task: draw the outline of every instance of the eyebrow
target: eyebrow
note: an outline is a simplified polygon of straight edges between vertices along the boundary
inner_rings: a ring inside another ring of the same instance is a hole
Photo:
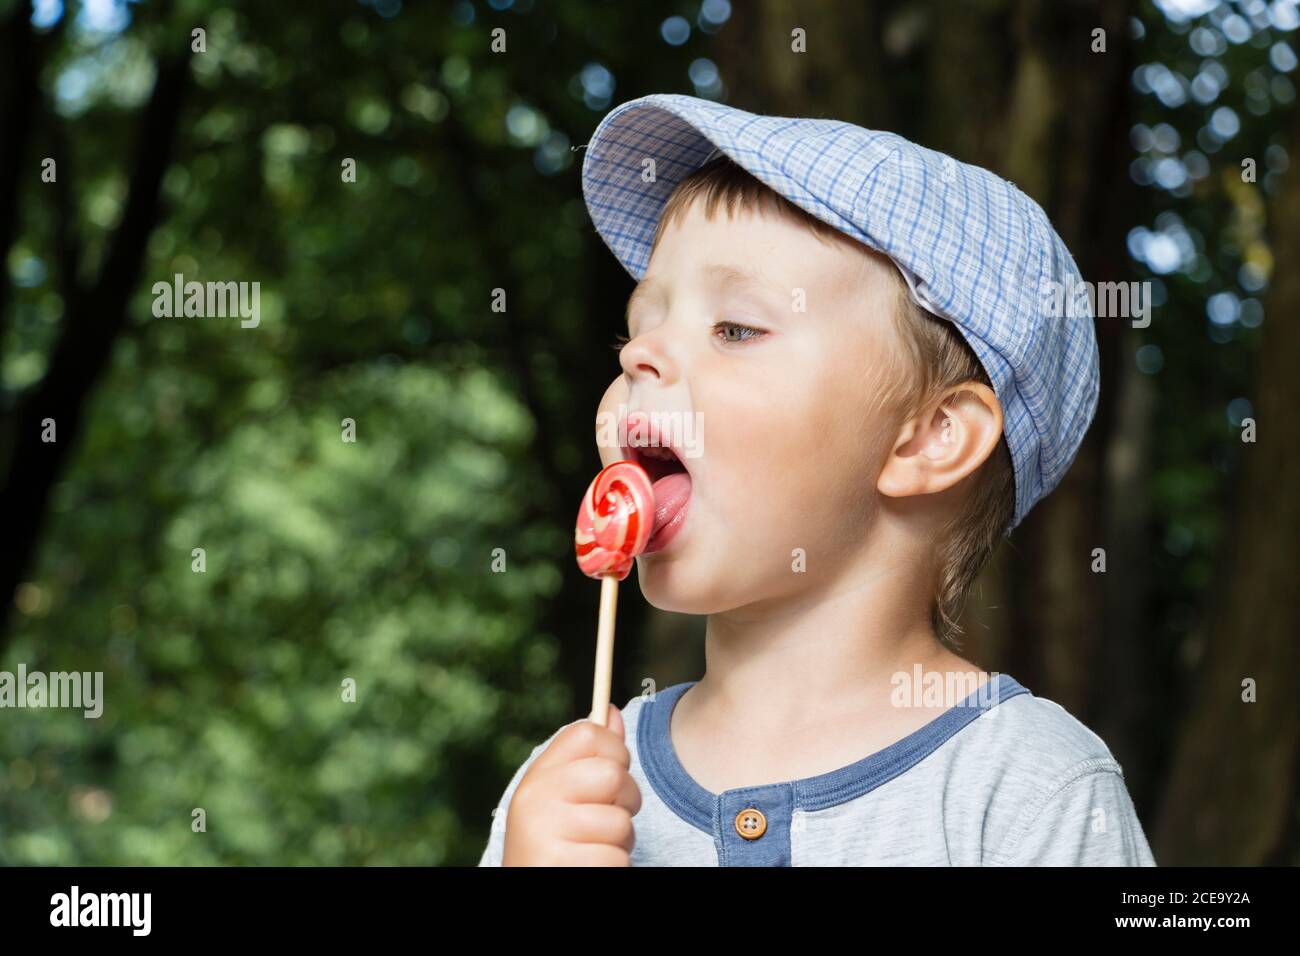
[[[727,264],[710,264],[702,267],[701,271],[722,284],[733,285],[752,285],[766,290],[772,294],[783,297],[787,294],[787,290],[782,289],[759,272]]]
[[[788,295],[788,290],[782,288],[758,272],[729,264],[712,263],[700,267],[700,272],[722,285],[744,285],[755,286],[782,300]],[[647,277],[639,281],[629,297],[625,311],[625,324],[629,324],[632,309],[641,299],[652,296],[663,299],[666,294],[661,283],[653,277]]]

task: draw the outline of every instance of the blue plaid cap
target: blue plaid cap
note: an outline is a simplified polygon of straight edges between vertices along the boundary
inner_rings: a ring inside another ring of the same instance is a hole
[[[654,232],[667,198],[678,183],[719,151],[795,205],[853,238],[893,259],[917,302],[931,313],[954,323],[982,363],[1004,410],[1004,431],[1015,473],[1015,510],[1008,532],[1061,480],[1073,460],[1096,410],[1099,388],[1099,360],[1092,313],[1074,293],[1082,280],[1072,257],[1040,206],[1009,182],[985,170],[915,144],[898,135],[832,120],[762,116],[687,95],[655,94],[624,103],[603,117],[587,146],[582,172],[583,193],[594,227],[628,272],[639,281],[647,269]],[[1051,314],[1049,288],[1072,298],[1065,316]],[[642,177],[653,159],[653,182]]]

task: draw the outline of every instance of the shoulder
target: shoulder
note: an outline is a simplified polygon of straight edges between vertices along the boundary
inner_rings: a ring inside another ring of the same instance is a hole
[[[1026,691],[1009,698],[979,715],[965,733],[957,735],[954,755],[959,764],[982,767],[994,775],[1012,778],[1019,788],[1030,792],[1056,787],[1079,775],[1096,772],[1122,773],[1122,769],[1103,739],[1057,702]]]
[[[1026,690],[1006,699],[982,713],[951,741],[954,745],[947,761],[948,784],[963,802],[978,806],[987,828],[1003,832],[1036,813],[1058,793],[1085,778],[1103,775],[1122,780],[1122,769],[1103,739],[1060,704]]]
[[[1024,691],[983,713],[955,739],[949,763],[949,783],[977,813],[986,860],[1065,865],[1119,861],[1132,865],[1149,865],[1150,854],[1123,779],[1123,770],[1104,740],[1059,703]]]

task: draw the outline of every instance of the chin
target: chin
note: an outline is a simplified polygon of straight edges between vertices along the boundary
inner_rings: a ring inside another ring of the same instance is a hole
[[[651,556],[637,557],[637,578],[643,596],[649,604],[660,610],[676,613],[705,615],[715,613],[725,609],[718,593],[698,574],[692,574],[682,563]]]

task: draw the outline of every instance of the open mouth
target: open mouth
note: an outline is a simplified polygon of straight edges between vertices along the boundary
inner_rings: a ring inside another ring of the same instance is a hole
[[[627,439],[635,444],[622,446],[623,457],[641,466],[650,478],[655,498],[655,519],[650,538],[644,553],[651,553],[665,548],[678,533],[685,521],[692,490],[692,477],[677,450],[669,445],[658,443],[659,437],[651,427]]]

